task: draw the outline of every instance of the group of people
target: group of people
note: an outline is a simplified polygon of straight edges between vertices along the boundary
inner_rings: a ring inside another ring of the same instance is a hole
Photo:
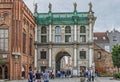
[[[36,74],[35,72],[34,74],[31,68],[29,69],[28,78],[28,82],[42,82],[42,80],[45,82],[49,82],[49,72],[48,72],[46,68],[44,73],[41,73],[37,70]]]
[[[58,71],[57,73],[57,77],[62,78],[67,77],[71,77],[71,71],[69,70],[63,71],[65,70],[61,71]]]
[[[94,80],[96,75],[94,70],[89,68],[90,69],[86,70],[82,69],[80,72],[80,78],[81,82],[94,82]]]

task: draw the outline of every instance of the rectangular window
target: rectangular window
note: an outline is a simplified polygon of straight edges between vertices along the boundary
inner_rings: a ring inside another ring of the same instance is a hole
[[[110,46],[105,46],[105,50],[109,52],[110,52]]]
[[[86,51],[80,51],[80,59],[86,59]]]
[[[0,29],[0,51],[8,51],[8,29]]]
[[[117,41],[117,37],[115,36],[113,36],[113,41]]]
[[[41,54],[41,59],[46,59],[46,51],[42,51],[40,52]]]
[[[27,34],[23,33],[23,53],[26,53],[26,35]]]
[[[47,38],[46,35],[42,35],[41,38],[41,43],[46,43],[47,42]]]
[[[86,42],[86,35],[80,35],[80,42]]]
[[[65,42],[71,42],[71,35],[65,35]]]
[[[32,57],[32,38],[30,38],[30,51],[29,52],[31,53],[29,53]]]
[[[61,41],[61,35],[56,35],[55,37],[55,41],[56,43],[60,43]]]

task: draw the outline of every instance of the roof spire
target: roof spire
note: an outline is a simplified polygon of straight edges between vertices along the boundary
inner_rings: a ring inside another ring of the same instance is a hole
[[[92,3],[90,1],[89,6],[89,12],[92,12]]]
[[[49,6],[49,11],[53,10],[52,9],[52,4],[50,2],[49,4],[48,8]]]
[[[74,11],[77,11],[77,3],[75,1],[74,6]]]

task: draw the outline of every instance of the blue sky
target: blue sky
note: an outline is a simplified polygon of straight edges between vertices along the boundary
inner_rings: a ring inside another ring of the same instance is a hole
[[[24,0],[24,1],[28,7],[29,7],[32,12],[34,11],[34,7],[33,5],[34,3],[38,3],[38,10],[40,13],[44,12],[48,12],[48,4],[51,3],[52,5],[52,12],[73,12],[73,3],[76,2],[77,4],[77,11],[80,12],[84,11],[88,11],[89,7],[88,5],[90,1],[91,3],[92,1],[93,6],[93,10],[95,13],[95,15],[97,18],[94,28],[95,33],[96,31],[99,32],[108,30],[110,31],[114,28],[120,31],[120,0]]]

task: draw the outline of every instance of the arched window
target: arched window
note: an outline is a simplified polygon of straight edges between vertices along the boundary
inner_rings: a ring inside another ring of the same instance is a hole
[[[1,27],[0,25],[0,51],[8,51],[8,27],[6,25],[2,25]]]
[[[101,59],[101,52],[98,52],[97,54],[97,58],[100,59]]]
[[[81,26],[80,29],[80,33],[86,33],[86,27],[85,26]]]
[[[55,33],[57,34],[61,34],[61,28],[58,26],[56,26],[55,29]]]
[[[71,33],[71,27],[70,26],[66,26],[65,29],[65,33]]]
[[[41,34],[46,34],[47,32],[47,30],[45,26],[44,26],[42,27],[41,28]]]

